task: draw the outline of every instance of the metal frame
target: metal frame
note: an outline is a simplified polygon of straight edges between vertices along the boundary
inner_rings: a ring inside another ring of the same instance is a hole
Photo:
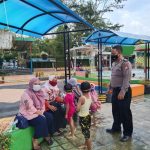
[[[28,32],[42,36],[43,36],[43,34],[36,32],[30,30],[24,29],[21,30],[21,28],[16,26],[10,25],[5,24],[7,23],[1,23],[0,21],[0,25],[7,26],[8,26],[15,29],[19,29],[19,30]]]
[[[149,42],[145,44],[145,50],[144,53],[145,51],[144,57],[145,55],[145,79],[149,81],[150,79],[150,43]]]
[[[102,94],[103,93],[102,86],[102,44],[101,40],[103,39],[99,38],[98,39],[98,90],[99,94]]]
[[[148,43],[148,54],[147,52],[148,56],[147,55],[148,63],[148,67],[147,65],[148,69],[147,67],[148,71],[148,78],[146,79],[150,80],[150,61],[149,63],[150,59],[150,44],[149,46],[150,43]]]
[[[64,58],[65,72],[65,84],[67,84],[67,80],[69,77],[69,80],[71,76],[70,63],[70,43],[69,36],[69,32],[66,32],[68,28],[65,24],[64,29],[65,32],[63,33],[64,37]],[[67,40],[67,45],[66,42],[66,38]]]
[[[71,66],[70,62],[71,64],[70,60],[71,62],[70,51],[70,33],[72,32],[76,32],[90,30],[92,29],[87,29],[83,30],[85,29],[79,30],[69,31],[69,29],[65,24],[64,28],[64,32],[50,33],[53,34],[63,34],[64,40],[64,58],[65,72],[65,82],[67,85],[67,80],[71,78]]]

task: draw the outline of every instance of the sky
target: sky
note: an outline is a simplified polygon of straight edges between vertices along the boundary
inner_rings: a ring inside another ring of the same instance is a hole
[[[150,0],[128,0],[124,2],[123,1],[124,7],[123,9],[116,10],[113,12],[108,14],[107,13],[105,17],[106,17],[113,23],[117,23],[125,25],[120,29],[120,31],[130,33],[138,34],[142,35],[146,35],[150,36]]]

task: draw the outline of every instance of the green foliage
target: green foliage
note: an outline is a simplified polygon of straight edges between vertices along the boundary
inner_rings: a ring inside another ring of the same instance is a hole
[[[11,138],[12,137],[8,134],[0,133],[0,150],[10,150]]]
[[[112,12],[116,9],[122,9],[123,7],[123,6],[122,2],[127,0],[85,0],[74,0],[70,1],[66,0],[63,0],[63,2],[76,12],[87,21],[92,24],[96,27],[98,28],[113,29],[117,30],[122,26],[118,24],[113,24],[106,18],[104,18],[104,15],[108,13]]]
[[[116,9],[120,9],[123,8],[122,2],[126,0],[70,0],[62,0],[64,4],[65,4],[70,8],[77,13],[87,21],[93,25],[98,28],[111,29],[115,30],[119,30],[122,25],[116,24],[112,24],[108,19],[103,16],[106,14],[112,12]],[[39,58],[42,51],[47,52],[50,57],[55,57],[58,65],[63,64],[64,54],[64,41],[63,34],[58,34],[53,36],[52,35],[51,39],[44,39],[40,40],[40,39],[37,40],[32,43],[32,56],[28,49],[28,52],[29,56],[35,57]],[[91,33],[91,31],[87,31],[85,32],[71,33],[70,36],[70,49],[74,45],[78,46],[82,44],[82,37],[85,37]],[[67,30],[76,30],[86,28],[83,24],[77,24],[73,25],[71,24]],[[64,31],[64,26],[60,26],[54,31],[59,32]],[[67,46],[66,44],[66,48],[67,50]]]
[[[77,13],[87,21],[93,25],[93,26],[97,28],[106,29],[119,30],[122,25],[116,24],[111,23],[109,19],[107,18],[105,18],[105,14],[112,12],[116,9],[122,9],[123,7],[123,6],[122,2],[127,0],[71,0],[73,1],[66,0],[62,0],[66,5]],[[81,37],[86,37],[88,34],[89,36],[90,30],[89,32],[79,33],[74,33],[75,41],[73,42],[78,42],[80,46],[81,44]],[[74,29],[82,29],[83,27],[83,25],[81,24],[76,24],[74,27]]]
[[[37,58],[41,57],[41,55],[42,51],[46,53],[47,53],[48,56],[53,57],[62,56],[63,54],[63,36],[61,35],[57,35],[59,36],[56,36],[52,39],[47,39],[41,40],[39,39],[32,43],[32,57],[37,57]]]
[[[17,58],[18,55],[17,52],[12,51],[10,52],[5,52],[2,57],[3,57],[3,59],[7,60],[5,61],[9,61],[9,60]]]

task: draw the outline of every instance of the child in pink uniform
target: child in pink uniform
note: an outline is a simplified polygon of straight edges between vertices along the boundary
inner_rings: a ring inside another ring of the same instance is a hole
[[[95,89],[95,84],[91,83],[91,87],[90,94],[92,100],[92,104],[90,108],[91,112],[91,113],[93,117],[92,121],[94,126],[96,125],[96,119],[95,115],[99,108],[100,109],[101,108],[101,104],[99,100],[98,102],[98,95]]]
[[[74,95],[72,91],[72,85],[70,84],[68,84],[64,86],[64,91],[65,89],[66,94],[65,98],[64,98],[66,106],[66,113],[65,117],[67,120],[70,126],[70,128],[71,132],[70,137],[74,137],[75,125],[74,126],[73,116],[75,112],[74,96]]]

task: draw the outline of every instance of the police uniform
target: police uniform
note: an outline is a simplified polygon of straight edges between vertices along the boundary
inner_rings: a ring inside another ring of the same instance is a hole
[[[123,59],[118,62],[114,62],[112,65],[111,79],[110,86],[111,87],[113,91],[112,96],[112,112],[114,121],[112,126],[112,130],[115,131],[121,131],[121,124],[123,124],[123,132],[124,136],[131,136],[133,131],[132,114],[130,109],[131,97],[132,97],[131,92],[130,84],[131,74],[132,67],[129,61],[125,59]],[[118,95],[120,92],[124,95],[124,99],[120,100],[118,100]]]

